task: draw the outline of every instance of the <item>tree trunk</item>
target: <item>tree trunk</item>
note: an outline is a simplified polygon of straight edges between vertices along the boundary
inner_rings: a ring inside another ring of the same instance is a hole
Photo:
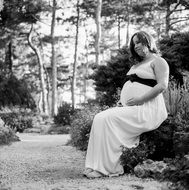
[[[97,29],[96,34],[95,44],[96,56],[96,65],[99,65],[100,61],[100,49],[101,33],[101,22],[100,24],[101,17],[102,1],[103,0],[98,0],[97,2],[96,17],[95,21],[96,23],[96,31]]]
[[[166,24],[165,28],[165,32],[166,36],[169,36],[170,24],[170,17],[171,13],[170,8],[170,6],[167,2],[166,11],[166,15],[165,20],[166,18],[165,24]]]
[[[79,4],[79,0],[77,0],[77,15],[76,28],[76,32],[75,47],[74,59],[73,68],[72,80],[71,87],[72,103],[72,107],[73,111],[75,107],[75,94],[76,78],[76,73],[77,57],[77,53],[78,43],[79,27],[79,21],[80,13]]]
[[[0,3],[0,11],[3,10],[3,9],[4,5],[3,7],[4,0],[1,0]]]
[[[47,96],[46,85],[44,75],[43,63],[41,55],[39,50],[32,42],[32,35],[33,29],[33,25],[32,23],[30,31],[28,35],[28,41],[29,45],[32,49],[37,57],[38,62],[39,66],[39,76],[40,80],[41,94],[42,98],[41,96],[42,102],[42,110],[39,110],[42,112],[46,114],[50,114],[48,112],[48,105]]]
[[[126,46],[129,46],[129,34],[130,20],[130,8],[132,5],[131,4],[131,0],[129,0],[128,4],[127,5],[127,18],[128,16],[127,22],[126,35]]]
[[[57,67],[55,57],[55,45],[54,34],[55,24],[56,8],[56,0],[53,0],[52,13],[51,30],[51,49],[52,47],[51,51],[52,53],[51,58],[52,74],[52,99],[51,103],[52,101],[51,112],[51,116],[53,116],[57,114]]]
[[[118,23],[118,49],[120,49],[121,45],[120,32],[120,27],[121,29],[120,24],[121,24],[120,20],[120,16],[119,15],[117,19]]]
[[[9,77],[12,75],[12,67],[13,63],[12,54],[12,41],[11,39],[8,43],[8,44],[5,50],[5,65],[4,69],[5,73],[6,76]]]
[[[88,35],[86,27],[85,29],[86,37],[85,44],[85,48],[86,52],[85,57],[86,59],[85,70],[84,85],[84,103],[86,103],[87,99],[87,85],[88,73],[88,69],[89,59],[88,54],[89,56],[88,45]]]
[[[47,112],[51,113],[50,106],[51,106],[50,102],[51,98],[50,95],[51,85],[49,73],[47,69],[48,68],[43,67],[46,77],[46,82],[47,96],[48,107],[49,111]]]

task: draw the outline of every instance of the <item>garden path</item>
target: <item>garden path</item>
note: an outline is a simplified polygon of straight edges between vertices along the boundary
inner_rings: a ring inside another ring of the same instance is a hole
[[[129,175],[124,175],[119,177],[95,179],[94,180],[88,179],[82,176],[84,165],[84,153],[75,149],[74,147],[65,145],[69,139],[69,135],[50,135],[28,134],[18,134],[21,141],[12,143],[11,145],[0,147],[0,190],[71,190],[161,190],[162,184],[156,181],[148,179],[142,179]]]

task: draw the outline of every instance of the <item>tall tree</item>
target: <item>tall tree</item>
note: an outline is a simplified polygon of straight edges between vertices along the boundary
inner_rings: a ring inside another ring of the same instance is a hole
[[[106,0],[102,1],[102,8],[101,13],[102,23],[103,21],[102,27],[106,29],[106,30],[112,28],[116,26],[113,24],[116,24],[117,30],[117,45],[119,49],[121,45],[120,34],[121,36],[121,27],[122,29],[125,25],[126,22],[128,26],[127,28],[126,26],[126,33],[129,34],[129,30],[128,29],[130,22],[130,21],[134,20],[132,18],[136,16],[131,12],[132,7],[132,3],[130,1],[132,0],[127,1],[113,0]],[[97,1],[88,0],[84,0],[82,4],[82,8],[86,13],[89,16],[93,18],[95,18],[96,9],[97,3],[96,4]],[[114,48],[115,50],[115,45]]]
[[[75,42],[75,46],[74,61],[73,66],[72,81],[71,85],[72,99],[72,108],[74,111],[75,105],[75,94],[76,78],[76,72],[77,58],[78,44],[79,28],[80,11],[79,2],[80,4],[79,0],[77,0],[77,4],[76,7],[77,11],[75,12],[77,12],[76,23],[76,31]]]
[[[1,0],[0,3],[0,12],[3,8],[3,6],[4,0]]]
[[[129,44],[129,30],[131,17],[130,13],[131,11],[130,10],[132,6],[132,0],[129,0],[127,6],[127,20],[126,35],[126,43],[125,43],[127,47]]]
[[[40,80],[41,94],[42,104],[42,108],[41,112],[47,114],[49,114],[49,111],[47,97],[47,92],[45,79],[44,74],[44,67],[42,57],[40,51],[37,46],[36,47],[32,41],[33,25],[34,24],[31,24],[31,28],[29,33],[28,36],[28,42],[30,46],[34,52],[37,57],[38,62],[39,66],[39,76]],[[40,109],[40,106],[39,107]]]
[[[179,0],[170,0],[172,1],[168,0],[170,1],[166,0],[164,0],[158,5],[163,8],[164,8],[166,13],[165,20],[165,33],[168,37],[169,35],[169,33],[172,28],[173,30],[172,26],[175,24],[175,21],[171,22],[172,19],[171,18],[172,14],[176,12],[176,10],[177,12],[180,4],[181,6],[181,1]]]
[[[133,6],[132,12],[136,14],[135,22],[139,24],[141,29],[141,26],[152,26],[157,31],[158,35],[158,36],[163,35],[169,36],[173,31],[178,31],[180,30],[178,25],[180,22],[180,24],[185,22],[185,26],[182,27],[182,29],[187,26],[186,22],[188,22],[189,18],[188,13],[187,15],[185,11],[189,8],[189,2],[186,0],[161,0],[157,1],[143,1],[134,3]]]
[[[4,7],[0,14],[1,19],[0,20],[0,31],[2,35],[1,41],[2,39],[4,45],[5,44],[9,44],[17,40],[17,42],[19,38],[22,38],[26,40],[26,35],[28,35],[29,34],[24,31],[28,29],[27,24],[31,25],[35,24],[40,18],[40,14],[45,7],[46,7],[46,3],[44,1],[36,0],[32,1],[28,0],[17,0],[11,1],[5,0],[4,3]],[[11,48],[11,52],[12,58],[15,57],[15,51],[19,48]],[[32,33],[30,33],[27,39],[31,38]],[[12,59],[12,61],[11,65],[14,66],[14,59]],[[39,55],[37,60],[41,60]],[[32,26],[30,32],[32,32],[33,26]],[[45,113],[46,112],[46,108],[44,108]],[[36,51],[37,53],[37,49],[35,49]],[[42,83],[43,85],[43,80]]]
[[[51,115],[53,116],[57,114],[57,66],[55,58],[55,43],[54,34],[55,26],[56,10],[56,4],[57,6],[56,0],[53,0],[52,10],[52,14],[51,29],[51,48],[52,46],[51,54],[52,52],[51,59],[52,75],[52,98]]]
[[[89,47],[88,42],[89,44],[88,36],[88,32],[86,28],[85,29],[86,38],[85,43],[85,56],[84,54],[85,58],[85,65],[84,70],[85,68],[84,75],[84,86],[83,84],[84,91],[83,89],[84,93],[84,103],[85,103],[87,99],[87,94],[86,96],[87,90],[87,82],[89,70]]]
[[[183,71],[189,71],[189,63],[188,65],[189,59],[189,54],[188,56],[189,48],[189,32],[185,33],[176,33],[171,35],[171,37],[165,37],[164,39],[160,40],[160,47],[162,54],[162,55],[167,61],[170,67],[170,73],[173,77],[178,83],[183,84]]]
[[[102,0],[97,0],[96,13],[95,24],[96,22],[96,35],[95,42],[95,46],[96,54],[95,52],[96,58],[96,65],[99,65],[100,61],[100,49],[101,33],[101,16],[102,4]]]

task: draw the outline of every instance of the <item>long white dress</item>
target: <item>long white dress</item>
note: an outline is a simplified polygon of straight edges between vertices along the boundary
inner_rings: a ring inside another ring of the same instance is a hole
[[[124,171],[122,166],[120,163],[120,156],[122,153],[121,144],[128,148],[135,147],[139,144],[139,136],[144,132],[156,129],[167,117],[167,112],[164,100],[162,93],[150,101],[138,106],[126,106],[126,102],[134,95],[142,95],[149,91],[152,87],[136,82],[127,81],[124,85],[121,92],[120,99],[123,107],[116,107],[108,109],[97,114],[94,118],[91,130],[90,135],[87,152],[86,156],[85,167],[98,171],[105,175],[111,176],[123,174]],[[151,61],[147,62],[138,66],[133,66],[127,74],[132,74],[136,73],[139,77],[144,78],[151,79],[155,79],[155,75],[153,70],[151,66]]]

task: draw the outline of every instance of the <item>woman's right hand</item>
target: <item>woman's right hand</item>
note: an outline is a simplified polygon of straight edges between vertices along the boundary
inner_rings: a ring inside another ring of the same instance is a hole
[[[122,107],[122,104],[120,100],[119,100],[116,105],[118,106],[116,107]]]

